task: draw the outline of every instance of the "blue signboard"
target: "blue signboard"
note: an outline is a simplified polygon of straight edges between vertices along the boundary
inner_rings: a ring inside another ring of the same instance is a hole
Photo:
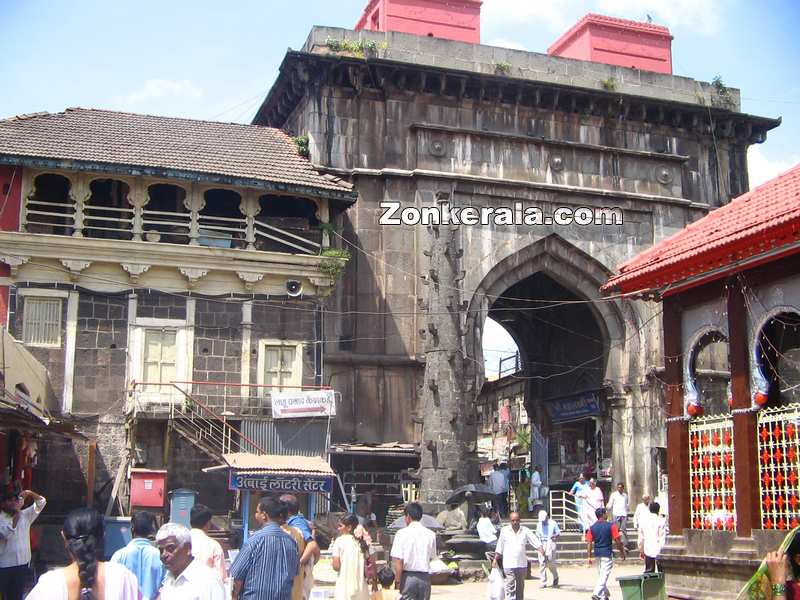
[[[230,468],[229,475],[229,490],[246,490],[264,492],[330,493],[333,486],[333,476],[313,475],[267,474],[242,472]]]
[[[570,421],[578,420],[589,417],[600,415],[600,397],[598,392],[588,392],[586,393],[552,400],[544,402],[553,423],[560,423]]]

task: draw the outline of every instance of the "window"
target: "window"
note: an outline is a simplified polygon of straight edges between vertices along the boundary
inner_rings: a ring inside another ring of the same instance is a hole
[[[61,298],[48,298],[26,297],[23,306],[23,342],[28,345],[35,346],[61,346],[61,324],[62,302]]]
[[[259,383],[265,386],[272,386],[264,388],[266,394],[277,391],[283,391],[283,387],[299,387],[302,383],[302,347],[301,343],[285,342],[274,342],[262,339],[259,356]]]
[[[166,383],[175,381],[177,374],[177,331],[170,329],[145,329],[144,337],[143,374],[145,382],[154,383]]]

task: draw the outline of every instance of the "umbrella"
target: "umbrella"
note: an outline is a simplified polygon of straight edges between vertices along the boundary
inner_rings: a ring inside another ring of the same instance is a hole
[[[471,502],[476,503],[491,501],[496,500],[496,495],[489,486],[482,484],[468,484],[455,490],[447,500],[445,504],[459,504],[468,498]]]
[[[421,520],[421,524],[425,527],[429,529],[443,529],[442,525],[433,517],[428,515],[423,515]],[[406,527],[405,517],[400,517],[392,523],[389,527],[391,529],[400,529]]]

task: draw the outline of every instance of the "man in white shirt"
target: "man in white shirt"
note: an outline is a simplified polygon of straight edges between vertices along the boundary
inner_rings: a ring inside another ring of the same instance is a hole
[[[192,557],[191,531],[184,526],[176,523],[165,523],[156,534],[156,539],[162,560],[168,572],[160,592],[160,600],[225,600],[224,588],[217,575],[209,568]]]
[[[649,505],[651,501],[651,496],[647,494],[642,496],[642,502],[639,503],[636,508],[633,515],[633,529],[638,532],[641,521],[649,515]]]
[[[583,491],[583,515],[587,530],[597,521],[596,512],[598,508],[605,508],[604,497],[602,490],[597,485],[596,479],[591,478],[587,486]]]
[[[656,502],[651,502],[649,506],[649,513],[641,517],[639,521],[638,534],[638,545],[640,556],[645,562],[645,573],[661,572],[657,559],[666,541],[666,524],[664,518],[659,514],[660,510],[660,505]]]
[[[540,582],[542,587],[547,587],[547,570],[549,569],[553,578],[552,588],[558,587],[559,581],[557,566],[556,541],[560,533],[560,529],[555,520],[549,518],[547,511],[541,510],[538,514],[538,521],[536,529],[536,535],[539,540],[540,546],[538,551],[539,557]]]
[[[225,563],[224,552],[221,546],[218,542],[207,535],[211,525],[212,513],[209,508],[201,504],[195,504],[191,510],[190,515],[192,550],[192,556],[202,564],[208,567],[218,575],[220,581],[224,584],[227,578]]]
[[[623,483],[617,483],[617,489],[610,496],[606,508],[610,511],[612,522],[616,524],[619,532],[623,538],[623,543],[627,544],[627,531],[626,531],[629,506],[629,496],[625,491],[625,487]]]
[[[18,482],[5,487],[0,495],[0,590],[5,600],[22,600],[26,585],[30,578],[29,564],[31,560],[30,535],[30,526],[46,505],[46,499],[38,494],[29,490],[20,491]],[[24,509],[22,508],[29,499],[34,503]]]
[[[537,550],[541,545],[538,538],[527,527],[521,526],[519,513],[513,512],[509,516],[510,524],[503,527],[500,533],[497,545],[495,558],[493,566],[502,565],[505,578],[505,600],[524,600],[524,584],[528,569],[528,563],[525,545],[530,544]]]
[[[415,502],[406,505],[405,512],[406,527],[398,531],[394,539],[390,554],[393,561],[393,567],[395,575],[395,587],[400,590],[400,594],[403,600],[429,600],[431,592],[430,563],[437,557],[436,550],[436,539],[435,534],[420,523],[423,513],[421,505]]]

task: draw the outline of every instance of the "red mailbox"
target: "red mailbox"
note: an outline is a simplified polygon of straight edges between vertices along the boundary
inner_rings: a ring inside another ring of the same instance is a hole
[[[165,499],[165,492],[167,471],[163,470],[143,469],[136,468],[131,469],[130,502],[131,506],[150,508],[163,508]]]

